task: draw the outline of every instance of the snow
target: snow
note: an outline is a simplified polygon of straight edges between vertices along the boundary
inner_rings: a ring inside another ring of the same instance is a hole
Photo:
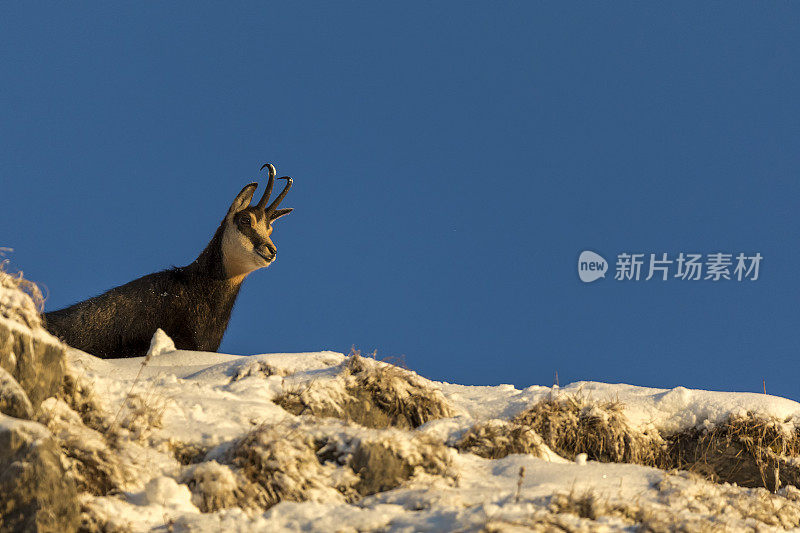
[[[159,476],[151,479],[146,485],[142,492],[130,496],[130,500],[142,506],[160,506],[178,512],[187,512],[191,513],[196,512],[197,508],[192,503],[191,493],[186,485],[180,485],[174,478],[163,476]]]
[[[786,422],[789,429],[800,426],[800,404],[791,400],[766,394],[706,391],[678,387],[671,389],[650,388],[624,384],[610,384],[586,381],[581,381],[562,387],[532,386],[519,391],[510,385],[486,387],[441,384],[447,397],[466,411],[472,419],[510,418],[527,408],[530,404],[547,398],[577,395],[588,400],[621,402],[626,416],[633,426],[643,430],[652,428],[664,433],[674,433],[690,427],[710,427],[723,421],[732,415],[751,414],[778,419]]]
[[[563,389],[564,393],[578,393],[595,400],[616,400],[625,405],[625,413],[631,423],[643,429],[653,427],[664,433],[673,433],[689,427],[710,427],[723,421],[732,415],[739,415],[749,413],[766,417],[772,417],[788,422],[793,429],[800,421],[800,404],[792,400],[764,394],[752,393],[719,392],[700,390],[693,390],[682,387],[667,389],[648,388],[622,384],[609,384],[593,382],[577,382]]]
[[[631,426],[670,433],[693,427],[710,427],[736,414],[749,413],[780,419],[789,430],[800,423],[800,403],[764,394],[702,391],[683,388],[661,389],[581,381],[564,387],[467,386],[424,380],[428,386],[440,390],[455,411],[454,417],[431,421],[416,429],[371,429],[332,419],[317,419],[312,423],[279,407],[273,400],[282,393],[306,389],[313,383],[336,383],[348,358],[341,353],[325,352],[244,356],[176,350],[164,332],[155,334],[145,366],[145,358],[102,360],[70,348],[69,363],[79,376],[90,381],[111,413],[120,410],[130,390],[157,406],[162,416],[159,427],[150,427],[143,441],[127,451],[138,467],[125,493],[114,496],[84,496],[95,511],[117,525],[126,525],[136,532],[162,528],[168,523],[177,531],[296,531],[439,531],[450,530],[477,531],[497,523],[509,530],[536,520],[556,520],[570,528],[586,527],[586,519],[570,513],[554,515],[555,495],[592,494],[621,506],[642,505],[651,513],[676,512],[683,524],[709,517],[690,502],[701,493],[728,500],[748,497],[754,489],[724,488],[699,479],[681,477],[646,466],[590,462],[584,453],[571,462],[548,450],[543,459],[527,455],[511,455],[501,459],[486,459],[447,447],[452,462],[445,476],[419,472],[398,488],[348,502],[337,492],[320,491],[313,501],[283,501],[263,512],[235,507],[202,514],[183,477],[195,466],[181,466],[164,443],[194,444],[207,451],[204,461],[223,460],[237,441],[262,424],[286,424],[287,431],[305,431],[312,437],[326,436],[344,454],[357,439],[391,439],[404,453],[415,454],[415,436],[424,435],[452,445],[475,422],[497,419],[508,420],[539,400],[576,394],[590,400],[620,401]],[[212,490],[231,490],[234,479],[229,467],[207,462],[202,464]],[[631,528],[631,522],[611,513],[594,521],[609,530]],[[331,465],[322,473],[332,479],[341,475],[343,467]],[[734,527],[743,527],[752,518],[727,518]],[[676,494],[689,503],[675,508]]]
[[[153,336],[147,353],[145,359],[149,361],[154,356],[175,351],[176,349],[175,345],[171,338],[160,328],[158,328]]]

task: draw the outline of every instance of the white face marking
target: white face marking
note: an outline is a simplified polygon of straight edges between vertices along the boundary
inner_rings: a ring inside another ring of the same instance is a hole
[[[222,248],[223,260],[227,275],[231,278],[242,278],[253,271],[267,266],[270,264],[254,250],[252,242],[244,235],[239,231],[232,217],[226,221],[226,226],[222,238]],[[264,228],[257,228],[260,230]]]

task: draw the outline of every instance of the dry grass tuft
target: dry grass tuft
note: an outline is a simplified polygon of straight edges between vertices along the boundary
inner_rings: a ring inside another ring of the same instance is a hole
[[[613,502],[590,490],[582,493],[573,492],[556,492],[551,496],[543,499],[544,508],[533,509],[529,515],[514,519],[490,519],[484,527],[483,532],[498,533],[512,531],[562,532],[567,531],[601,531],[624,530],[662,532],[684,530],[665,527],[662,523],[643,525],[642,521],[647,519],[646,512],[635,504],[627,502]]]
[[[389,436],[372,439],[362,439],[349,459],[348,464],[360,479],[354,488],[363,496],[394,489],[416,474],[445,475],[451,464],[451,452],[443,443],[423,434],[416,435],[409,443]]]
[[[665,506],[658,506],[651,503],[616,499],[601,496],[592,490],[579,493],[573,491],[568,492],[557,492],[549,498],[548,511],[557,515],[573,515],[581,519],[581,530],[590,531],[603,528],[598,522],[607,523],[611,518],[620,521],[626,529],[651,532],[689,531],[693,532],[720,531],[719,524],[712,526],[708,516],[694,515],[690,512],[680,513]],[[575,529],[574,525],[569,530]]]
[[[120,426],[130,432],[130,436],[137,440],[143,440],[155,429],[162,427],[163,416],[168,403],[166,399],[161,396],[152,393],[145,396],[138,394],[132,394],[128,396],[126,401],[123,406],[120,418]]]
[[[456,445],[459,450],[469,452],[488,459],[496,459],[505,457],[511,454],[528,454],[538,457],[543,457],[542,438],[530,427],[501,420],[489,420],[489,421],[477,424],[468,430]]]
[[[9,260],[0,260],[0,315],[6,318],[31,328],[39,328],[42,322],[41,313],[43,311],[45,298],[37,284],[24,278],[22,271],[12,274],[6,271]]]
[[[301,501],[338,502],[352,501],[358,495],[353,487],[357,479],[353,476],[343,475],[343,468],[330,462],[322,463],[316,452],[318,447],[305,429],[287,424],[265,424],[252,431],[237,443],[231,451],[231,464],[239,469],[246,479],[260,486],[263,493],[263,507],[267,508],[281,501]]]
[[[131,480],[131,474],[121,463],[115,451],[118,436],[110,432],[110,422],[109,415],[98,400],[89,381],[68,368],[61,389],[55,398],[48,399],[42,405],[41,421],[53,432],[66,458],[68,474],[74,478],[79,490],[100,496],[117,493]]]
[[[287,376],[292,373],[285,369],[276,367],[264,361],[256,360],[252,360],[238,366],[231,377],[230,382],[231,383],[250,377],[260,377],[264,378],[272,376]]]
[[[202,510],[214,510],[231,506],[243,506],[249,509],[267,509],[282,501],[313,501],[325,503],[351,503],[365,496],[397,487],[418,474],[445,475],[451,467],[453,451],[428,435],[416,434],[412,438],[393,429],[366,433],[359,429],[355,435],[349,430],[322,435],[313,431],[306,421],[261,425],[235,444],[226,457],[227,466],[209,462],[191,467],[181,481],[188,484]]]
[[[670,466],[691,471],[702,475],[712,481],[734,483],[746,487],[761,487],[774,491],[785,485],[800,486],[800,469],[795,461],[789,459],[800,456],[800,437],[796,430],[786,430],[779,421],[766,419],[749,414],[742,417],[735,417],[708,430],[692,429],[669,437],[669,452]]]
[[[229,466],[220,464],[215,461],[209,461],[192,466],[182,475],[181,482],[187,484],[192,494],[192,502],[203,512],[214,512],[227,508],[236,507],[247,510],[263,510],[274,504],[269,498],[266,491],[259,485],[247,479],[238,471],[234,472]]]
[[[683,507],[692,510],[700,509],[712,517],[724,517],[750,523],[754,522],[778,528],[796,530],[800,525],[800,490],[792,486],[786,487],[774,494],[762,488],[745,489],[729,484],[716,484],[704,482],[700,476],[689,472],[679,472],[674,475],[667,476],[657,487],[660,493],[660,501],[668,510]],[[756,530],[762,530],[764,526],[752,528]]]
[[[390,426],[415,428],[431,420],[451,417],[455,414],[440,391],[431,387],[415,373],[399,367],[363,358],[355,351],[347,361],[347,370],[355,379],[355,384],[348,387],[351,394],[357,391],[387,415]]]
[[[604,462],[623,462],[654,466],[666,464],[665,445],[660,435],[645,434],[629,425],[618,402],[591,402],[579,396],[570,396],[559,399],[548,399],[537,403],[508,422],[500,421],[491,421],[478,424],[472,427],[457,444],[458,449],[471,452],[486,458],[501,458],[514,453],[524,453],[541,456],[543,443],[563,457],[574,459],[578,454],[586,453],[589,459]]]
[[[129,397],[121,424],[115,424],[110,413],[95,394],[90,381],[68,367],[61,389],[55,398],[50,398],[43,403],[39,420],[52,431],[64,454],[68,469],[68,474],[74,478],[79,490],[98,496],[104,496],[122,491],[135,476],[131,466],[121,458],[120,451],[133,441],[144,439],[153,428],[160,427],[164,405],[151,398],[135,395]]]
[[[412,372],[392,365],[361,357],[359,353],[354,351],[345,364],[341,376],[345,385],[312,383],[305,389],[286,392],[275,399],[276,403],[295,415],[309,414],[321,417],[334,417],[355,422],[366,427],[377,428],[395,427],[406,428],[415,428],[431,420],[452,417],[454,413],[441,392],[427,384],[425,380]]]
[[[591,402],[576,395],[555,400],[549,399],[537,403],[508,422],[495,420],[477,424],[470,429],[455,447],[487,458],[501,458],[514,453],[523,453],[541,456],[541,442],[563,457],[573,459],[580,453],[586,453],[591,461],[633,463],[667,470],[674,469],[689,470],[717,483],[733,483],[750,488],[761,487],[773,491],[788,485],[800,486],[800,433],[795,429],[787,429],[779,420],[767,419],[751,414],[732,418],[710,429],[692,429],[671,435],[644,433],[630,426],[619,402]]]
[[[373,412],[370,405],[363,405],[362,412],[358,412],[359,401],[337,383],[313,382],[307,385],[286,390],[273,400],[277,405],[289,412],[298,416],[307,415],[323,418],[330,417],[345,420],[353,420],[353,416],[357,418],[360,423],[368,427],[385,427],[386,417],[377,409]]]
[[[62,387],[56,397],[64,402],[80,416],[82,422],[88,427],[105,434],[109,430],[110,423],[108,416],[97,397],[90,382],[81,375],[77,374],[74,370],[67,366]]]
[[[129,393],[119,411],[117,417],[113,417],[97,397],[89,380],[68,367],[61,390],[57,396],[79,415],[84,425],[103,434],[108,442],[115,447],[120,439],[144,440],[155,429],[162,427],[163,416],[169,401],[152,391],[145,395]]]
[[[674,475],[668,475],[656,487],[656,501],[623,499],[618,497],[602,496],[591,490],[581,493],[575,491],[554,493],[547,502],[548,515],[536,510],[530,517],[512,522],[494,522],[495,530],[502,530],[501,525],[512,525],[546,531],[551,530],[543,526],[558,525],[559,529],[585,531],[606,530],[610,520],[616,520],[623,528],[638,531],[678,531],[695,532],[718,531],[760,531],[775,528],[795,531],[800,525],[800,491],[792,487],[783,488],[778,496],[763,489],[744,489],[731,485],[720,485],[707,482],[695,474],[681,472]],[[569,515],[575,516],[570,522]]]
[[[208,451],[208,448],[194,443],[190,443],[171,438],[166,443],[168,449],[179,463],[185,466],[195,464],[202,462]]]
[[[134,533],[131,524],[124,522],[112,522],[106,512],[95,504],[91,499],[84,498],[81,505],[80,523],[78,529],[78,533]]]
[[[68,475],[74,479],[79,491],[101,496],[118,493],[133,479],[133,474],[122,462],[116,452],[107,442],[107,435],[84,425],[79,415],[62,400],[51,398],[42,403],[43,411],[47,411],[46,420],[42,420],[53,434],[59,444],[64,456],[65,467]]]
[[[620,503],[611,501],[607,498],[602,498],[595,491],[589,490],[581,494],[572,491],[568,493],[558,492],[551,496],[548,508],[553,513],[567,513],[594,521],[601,517],[614,517],[637,521],[640,517],[638,512],[631,513],[631,508]]]
[[[623,530],[651,532],[696,532],[796,530],[800,522],[800,491],[794,488],[784,489],[781,495],[773,495],[762,489],[743,489],[728,485],[713,485],[685,472],[675,476],[669,476],[657,486],[657,501],[624,499],[602,496],[595,492],[557,492],[545,500],[546,508],[533,510],[529,515],[511,520],[498,519],[488,520],[483,531],[594,531]]]
[[[560,455],[573,460],[579,453],[586,453],[589,459],[604,462],[622,462],[653,466],[663,465],[665,458],[665,447],[660,435],[647,435],[629,425],[619,402],[591,402],[579,396],[568,396],[560,399],[548,399],[536,404],[513,419],[512,424],[529,427],[542,437],[545,443]]]
[[[611,531],[611,528],[602,529],[596,525],[585,525],[582,520],[572,517],[568,514],[555,514],[542,510],[533,512],[530,516],[524,519],[511,521],[500,519],[490,519],[485,523],[480,533],[509,533],[518,532],[522,533],[533,532],[553,533],[570,532]]]

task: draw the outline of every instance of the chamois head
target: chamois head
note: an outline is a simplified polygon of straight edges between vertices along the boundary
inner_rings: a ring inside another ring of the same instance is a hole
[[[268,201],[275,181],[276,170],[272,164],[266,163],[261,169],[268,168],[269,176],[265,192],[255,206],[250,204],[258,183],[251,183],[244,187],[234,200],[229,209],[223,222],[222,245],[222,253],[225,270],[229,278],[240,280],[252,271],[268,266],[275,260],[277,251],[270,237],[273,231],[272,223],[279,218],[291,212],[292,208],[278,209],[278,206],[288,192],[292,184],[292,179],[287,176],[280,178],[288,181],[279,195],[267,206]]]

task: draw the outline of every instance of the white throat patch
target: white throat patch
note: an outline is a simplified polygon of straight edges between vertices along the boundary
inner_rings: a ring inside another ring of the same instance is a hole
[[[226,221],[226,225],[222,238],[222,251],[224,267],[229,278],[242,278],[253,271],[266,266],[264,260],[254,251],[253,246],[249,239],[243,235],[236,229],[231,221]]]

